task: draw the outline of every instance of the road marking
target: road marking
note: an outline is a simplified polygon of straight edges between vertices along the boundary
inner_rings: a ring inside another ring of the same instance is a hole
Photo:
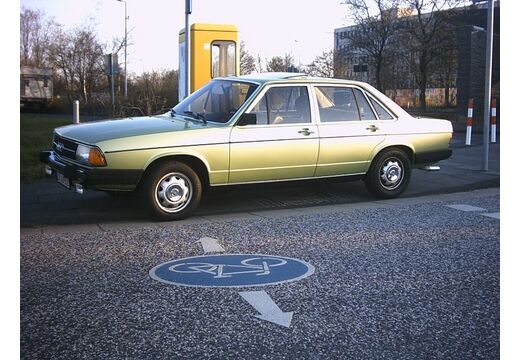
[[[486,213],[480,214],[483,216],[484,216],[496,219],[500,219],[500,214],[499,212],[497,213]]]
[[[486,211],[486,209],[469,205],[461,204],[455,204],[453,205],[446,205],[446,206],[454,209],[463,211],[467,212],[482,211]]]
[[[270,297],[266,292],[262,290],[263,291],[251,291],[239,292],[240,296],[243,298],[258,311],[261,315],[255,315],[256,318],[274,323],[278,325],[286,327],[290,327],[292,319],[293,312],[283,312]]]
[[[206,237],[204,237],[195,242],[201,243],[204,253],[204,254],[211,253],[224,253],[225,249],[219,244],[217,239]]]
[[[206,254],[199,256],[170,260],[154,267],[149,273],[153,279],[168,284],[195,287],[237,287],[260,286],[285,283],[301,280],[313,274],[315,270],[313,266],[301,260],[292,258],[258,254]]]

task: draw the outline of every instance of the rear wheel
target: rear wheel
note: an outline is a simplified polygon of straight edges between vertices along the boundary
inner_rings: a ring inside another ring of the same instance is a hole
[[[152,169],[145,179],[142,190],[145,200],[153,216],[160,220],[166,221],[183,219],[196,209],[200,201],[202,193],[202,185],[198,174],[190,167],[184,163],[172,161],[159,164]]]
[[[385,199],[398,197],[407,187],[409,183],[411,175],[411,162],[406,153],[399,149],[390,149],[384,151],[376,156],[372,163],[369,171],[365,178],[365,184],[370,192],[376,197]]]

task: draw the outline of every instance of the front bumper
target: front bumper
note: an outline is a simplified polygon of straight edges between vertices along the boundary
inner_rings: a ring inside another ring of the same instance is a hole
[[[70,163],[62,159],[52,151],[42,151],[39,155],[39,160],[48,166],[52,171],[52,175],[61,174],[70,180],[71,185],[78,184],[83,186],[84,188],[114,190],[130,190],[135,188],[141,179],[143,172],[142,170],[128,170],[101,168],[95,168],[85,167],[75,164]]]

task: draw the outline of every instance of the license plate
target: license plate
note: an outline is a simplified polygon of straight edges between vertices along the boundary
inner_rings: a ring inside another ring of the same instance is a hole
[[[70,185],[70,179],[66,177],[62,174],[58,172],[57,172],[56,176],[57,180],[58,183],[70,190],[71,186]]]

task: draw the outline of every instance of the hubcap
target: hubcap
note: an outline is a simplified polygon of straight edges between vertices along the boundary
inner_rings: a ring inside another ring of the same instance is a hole
[[[381,169],[380,174],[381,185],[388,190],[392,190],[398,187],[401,183],[403,179],[403,173],[402,166],[401,162],[397,159],[389,159],[385,161]]]
[[[163,210],[170,213],[179,212],[187,206],[191,200],[192,194],[192,185],[188,177],[180,173],[170,173],[165,175],[159,180],[155,189],[155,199],[158,206]]]

